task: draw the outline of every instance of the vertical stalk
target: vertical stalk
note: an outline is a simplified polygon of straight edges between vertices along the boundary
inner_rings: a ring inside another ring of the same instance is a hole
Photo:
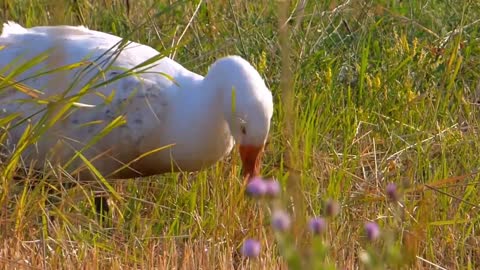
[[[290,0],[282,0],[278,2],[279,4],[279,40],[281,56],[281,71],[280,90],[282,94],[281,99],[281,106],[283,109],[283,135],[285,146],[284,159],[284,163],[288,173],[287,185],[288,193],[292,196],[294,207],[295,222],[293,228],[293,234],[297,237],[296,242],[303,238],[305,221],[305,216],[304,205],[302,197],[299,168],[299,160],[298,149],[295,149],[295,132],[294,132],[296,117],[294,103],[294,88],[292,68],[293,64],[291,60],[290,53],[289,23],[288,25]]]

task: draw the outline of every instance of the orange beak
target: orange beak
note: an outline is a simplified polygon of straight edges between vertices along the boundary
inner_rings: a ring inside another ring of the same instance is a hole
[[[260,173],[261,160],[263,151],[263,146],[244,145],[240,145],[239,150],[243,166],[243,175],[244,179],[248,181],[252,178],[259,175]]]

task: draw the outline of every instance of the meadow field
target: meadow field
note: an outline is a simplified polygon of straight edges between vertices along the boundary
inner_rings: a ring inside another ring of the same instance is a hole
[[[204,75],[215,59],[231,54],[241,55],[256,67],[273,93],[275,110],[262,168],[262,176],[277,178],[283,188],[280,197],[258,200],[245,195],[238,150],[208,170],[192,173],[174,173],[145,178],[109,182],[114,189],[99,188],[99,183],[81,183],[65,174],[60,168],[53,168],[38,179],[16,158],[5,156],[0,168],[0,269],[432,269],[480,269],[480,200],[479,167],[480,140],[477,135],[480,127],[480,2],[463,0],[340,0],[245,1],[237,0],[179,1],[169,0],[0,0],[0,21],[13,20],[26,27],[42,25],[84,25],[91,29],[107,32],[149,45],[195,72]],[[95,217],[94,192],[116,193],[110,197],[111,211],[105,222]],[[272,226],[271,215],[275,209],[283,209],[291,217],[291,227],[283,231]],[[262,246],[258,257],[247,258],[240,251],[245,239],[257,239]],[[309,222],[312,217],[324,217],[328,226],[318,235],[311,232]],[[364,228],[369,221],[379,225],[379,236]],[[1,120],[0,140],[9,121],[8,117]],[[26,172],[13,179],[12,168]],[[63,188],[59,182],[70,182],[70,188]],[[53,195],[59,203],[48,203]]]

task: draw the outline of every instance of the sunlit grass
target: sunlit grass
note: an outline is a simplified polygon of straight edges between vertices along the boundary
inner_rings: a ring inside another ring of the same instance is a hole
[[[275,97],[275,115],[263,166],[263,175],[276,177],[285,189],[280,200],[282,207],[292,213],[294,232],[301,250],[306,251],[311,239],[307,229],[308,218],[324,214],[323,202],[327,197],[339,201],[342,207],[339,215],[330,221],[324,238],[329,244],[328,260],[341,269],[350,269],[360,266],[359,254],[367,246],[363,228],[365,221],[376,221],[384,231],[394,230],[396,238],[384,242],[399,246],[412,258],[410,268],[477,269],[480,262],[478,166],[478,117],[480,49],[479,27],[480,5],[474,1],[312,1],[293,1],[283,16],[290,19],[285,33],[278,31],[282,21],[277,1],[202,1],[180,1],[170,5],[168,1],[129,1],[128,9],[125,1],[73,1],[7,0],[2,3],[0,14],[1,21],[14,20],[27,27],[52,24],[84,24],[93,29],[111,33],[150,45],[194,71],[203,74],[214,60],[227,54],[239,54],[257,67]],[[265,207],[244,195],[237,152],[204,172],[170,174],[154,177],[109,182],[110,190],[99,182],[78,182],[58,168],[47,166],[39,180],[13,152],[1,166],[0,207],[0,263],[6,267],[61,268],[116,268],[125,267],[169,269],[173,268],[200,269],[264,268],[271,269],[286,268],[286,262],[280,255]],[[111,194],[112,217],[103,225],[94,217],[93,192]],[[263,250],[257,260],[244,260],[238,252],[245,238],[259,239]],[[396,183],[404,197],[397,205],[386,200],[385,188],[390,181]],[[52,117],[59,117],[71,109],[76,99],[72,97],[60,104]],[[0,119],[2,130],[17,121],[10,115]],[[19,167],[24,175],[24,184],[17,183],[12,177]],[[2,87],[11,82],[0,79],[0,96],[6,94]],[[47,132],[46,126],[31,126],[40,133]],[[34,141],[25,134],[25,147]],[[32,68],[34,61],[17,70]],[[22,88],[23,92],[36,93],[34,89]],[[60,182],[69,183],[69,188],[63,187]],[[290,63],[281,67],[287,57]]]

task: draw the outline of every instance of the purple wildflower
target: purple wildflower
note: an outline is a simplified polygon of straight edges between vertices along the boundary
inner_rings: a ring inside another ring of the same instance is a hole
[[[288,214],[284,211],[280,210],[277,210],[273,212],[272,217],[271,224],[272,222],[272,227],[276,230],[283,232],[288,230],[290,228],[291,224],[291,220]]]
[[[266,181],[265,180],[266,189],[266,193],[268,196],[275,197],[281,192],[281,187],[279,182],[273,179],[272,180]]]
[[[241,249],[241,251],[242,255],[251,258],[256,257],[258,256],[260,252],[261,246],[259,242],[253,239],[247,239],[244,243]]]
[[[364,228],[366,232],[367,236],[367,237],[370,241],[374,241],[375,240],[379,237],[380,233],[380,229],[377,223],[373,222],[370,222],[366,223]]]
[[[394,202],[398,201],[399,198],[397,190],[397,187],[395,183],[389,183],[386,188],[386,192],[387,196],[390,200]]]
[[[339,203],[331,199],[328,199],[326,203],[326,207],[325,212],[326,216],[331,217],[337,216],[340,211],[340,207]]]
[[[314,217],[316,218],[312,218],[309,223],[310,230],[315,234],[322,234],[326,229],[327,224],[324,218],[320,217]]]
[[[260,177],[254,177],[247,185],[246,190],[247,194],[253,197],[260,197],[265,195],[267,191],[267,186],[264,180]]]

